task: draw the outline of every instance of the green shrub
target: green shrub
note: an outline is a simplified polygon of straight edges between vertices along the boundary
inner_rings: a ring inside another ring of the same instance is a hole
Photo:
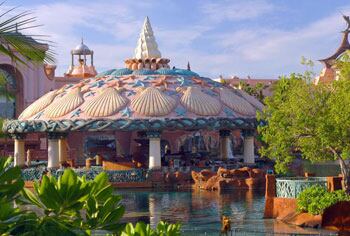
[[[169,224],[165,222],[161,221],[160,221],[155,229],[153,229],[148,225],[142,222],[138,222],[134,228],[133,224],[129,223],[128,223],[123,231],[122,230],[121,236],[179,236],[180,234],[180,224]]]
[[[297,208],[298,212],[306,212],[310,213],[314,215],[322,214],[325,209],[336,203],[340,201],[350,201],[350,196],[342,190],[338,190],[333,192],[329,192],[323,187],[316,185],[306,189],[299,194],[297,200]]]
[[[41,182],[35,182],[33,191],[24,188],[24,182],[21,176],[21,171],[19,167],[12,167],[10,159],[4,158],[0,158],[0,235],[70,235],[74,236],[100,233],[112,235],[145,235],[143,230],[149,231],[152,236],[163,235],[171,236],[179,235],[180,225],[161,222],[156,229],[151,229],[149,225],[145,225],[141,223],[137,224],[135,228],[129,223],[127,227],[119,221],[124,213],[124,208],[120,203],[121,197],[115,193],[113,188],[108,181],[108,176],[105,172],[101,172],[91,180],[87,180],[85,176],[80,177],[71,169],[67,169],[57,178],[54,176],[43,176]],[[20,206],[25,206],[26,204],[35,205],[39,212],[33,212],[29,210],[21,210]],[[12,203],[16,200],[16,206]],[[131,230],[132,234],[125,230]]]

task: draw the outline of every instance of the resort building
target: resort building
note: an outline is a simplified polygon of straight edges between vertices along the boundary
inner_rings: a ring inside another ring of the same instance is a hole
[[[162,166],[185,164],[189,166],[192,156],[201,160],[218,159],[225,160],[239,157],[233,148],[237,142],[232,132],[240,133],[243,138],[242,160],[246,163],[255,163],[254,137],[256,130],[256,111],[261,110],[263,106],[258,100],[241,90],[199,75],[191,70],[172,67],[169,59],[163,57],[157,45],[149,19],[146,18],[136,46],[134,57],[125,60],[125,68],[109,70],[98,74],[94,77],[93,54],[82,42],[76,49],[72,50],[72,66],[62,79],[54,76],[54,67],[37,68],[38,73],[45,73],[46,85],[32,97],[39,95],[46,89],[50,91],[34,101],[28,101],[29,106],[23,110],[17,119],[8,120],[4,124],[3,130],[14,138],[15,165],[25,166],[26,158],[34,160],[42,158],[48,160],[48,167],[55,168],[61,165],[83,165],[86,158],[98,155],[119,169],[135,167],[146,167],[156,170]],[[25,136],[36,135],[40,141],[40,150],[25,148]],[[78,66],[73,64],[76,54],[79,60]],[[91,64],[87,65],[87,56],[91,56]]]
[[[243,86],[246,85],[253,87],[261,85],[262,87],[262,91],[264,96],[271,96],[272,94],[272,85],[278,80],[274,79],[260,79],[252,78],[248,75],[247,78],[241,78],[237,76],[225,77],[221,76],[218,78],[214,80],[218,81],[218,82],[227,84],[229,86],[239,89],[243,89]]]
[[[61,87],[66,84],[74,84],[78,83],[85,78],[95,76],[97,73],[93,64],[93,51],[88,48],[83,42],[83,41],[71,51],[72,59],[71,66],[64,76],[56,76],[55,73],[56,65],[40,64],[34,64],[26,60],[27,66],[20,63],[15,63],[8,57],[6,55],[0,54],[0,73],[4,75],[7,83],[3,89],[5,89],[13,96],[9,97],[0,97],[0,117],[7,119],[13,119],[18,117],[23,111],[27,107],[40,97],[46,93]],[[31,134],[27,136],[26,141],[27,148],[36,149],[40,149],[40,145],[45,141],[40,141],[40,137],[36,134]],[[0,147],[3,156],[13,153],[13,143],[11,139],[0,139]],[[46,43],[41,45],[44,49],[48,50],[48,46]],[[33,43],[37,44],[39,43],[33,40]],[[88,64],[88,59],[90,59],[90,64]],[[77,62],[73,62],[76,58]]]

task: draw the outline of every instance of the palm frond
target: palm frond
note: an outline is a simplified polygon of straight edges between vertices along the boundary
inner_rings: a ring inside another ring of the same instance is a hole
[[[34,25],[36,19],[30,11],[24,11],[18,14],[12,15],[14,16],[9,16],[10,12],[12,14],[16,7],[14,7],[6,11],[0,15],[0,52],[8,56],[13,60],[25,65],[28,65],[28,61],[35,64],[48,63],[55,63],[55,54],[50,48],[52,42],[44,38],[48,36],[40,35],[28,35],[21,33],[21,31],[30,29],[42,26],[40,25]],[[0,5],[2,7],[3,2]]]

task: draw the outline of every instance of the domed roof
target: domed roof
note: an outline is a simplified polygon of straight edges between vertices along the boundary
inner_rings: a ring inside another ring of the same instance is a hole
[[[118,119],[122,118],[135,119],[168,118],[168,119],[210,117],[237,118],[254,118],[256,110],[262,109],[262,105],[258,100],[242,91],[227,87],[219,83],[206,78],[189,76],[182,70],[161,69],[162,73],[145,69],[134,71],[131,75],[129,69],[114,69],[100,74],[94,78],[87,79],[78,84],[68,84],[58,90],[53,91],[41,97],[25,110],[19,118],[21,120],[49,120],[82,119],[87,120],[104,118],[109,119]],[[164,74],[167,70],[170,74]],[[176,71],[183,74],[175,74]],[[191,75],[196,73],[191,71]]]
[[[158,50],[148,18],[146,19],[136,52],[136,57],[125,61],[128,68],[114,69],[103,72],[92,78],[83,80],[78,84],[67,84],[60,89],[48,93],[37,100],[24,110],[17,120],[6,121],[3,127],[4,132],[11,133],[42,132],[94,131],[117,130],[190,130],[207,129],[220,130],[240,128],[253,130],[256,126],[256,111],[262,109],[263,105],[256,99],[243,91],[229,87],[205,77],[201,77],[196,73],[188,69],[170,68],[169,59],[161,58]],[[72,53],[86,54],[91,51],[82,41]]]
[[[88,55],[92,54],[92,50],[89,49],[87,45],[84,44],[83,39],[82,39],[80,44],[75,47],[72,51],[72,54],[77,55]]]

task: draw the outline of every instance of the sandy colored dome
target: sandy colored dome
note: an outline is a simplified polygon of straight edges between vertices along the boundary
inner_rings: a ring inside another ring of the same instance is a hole
[[[61,88],[59,94],[53,90],[39,99],[26,109],[20,116],[19,120],[45,120],[106,119],[116,120],[121,119],[151,119],[156,118],[169,119],[214,117],[227,118],[255,118],[255,110],[260,110],[263,106],[258,100],[240,90],[236,90],[204,77],[194,77],[189,75],[198,75],[194,72],[180,69],[170,69],[162,70],[161,75],[156,71],[149,73],[138,75],[127,70],[113,69],[92,78],[83,80],[78,84],[68,84]]]
[[[37,121],[66,121],[71,123],[77,120],[85,122],[104,120],[115,121],[117,126],[133,125],[130,129],[138,126],[140,122],[152,122],[159,119],[165,122],[176,120],[183,127],[197,121],[202,125],[201,120],[208,118],[212,121],[241,119],[250,120],[255,118],[256,110],[260,110],[264,107],[258,100],[242,91],[231,88],[207,78],[203,77],[189,69],[171,68],[168,64],[171,60],[161,57],[149,19],[146,18],[136,47],[134,57],[125,61],[126,68],[113,69],[103,72],[92,78],[82,80],[77,84],[66,84],[58,92],[51,92],[36,101],[23,112],[19,118],[20,120]],[[82,43],[75,49],[80,52],[88,52],[88,47]],[[184,119],[188,123],[181,123]]]

